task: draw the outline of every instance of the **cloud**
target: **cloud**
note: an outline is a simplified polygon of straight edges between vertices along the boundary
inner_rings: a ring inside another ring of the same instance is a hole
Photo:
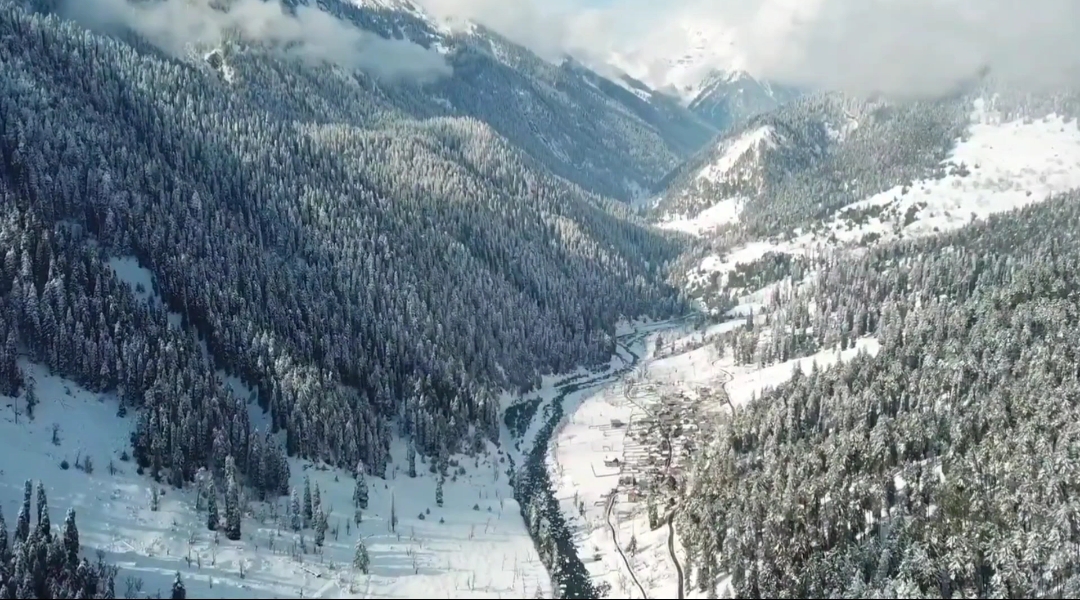
[[[751,63],[765,75],[792,82],[865,93],[881,92],[892,95],[929,96],[947,93],[986,67],[1000,81],[1033,89],[1072,87],[1080,83],[1080,4],[1072,0],[836,0],[822,0],[815,11],[794,24],[770,45],[766,35],[744,37]]]
[[[189,44],[215,44],[231,31],[246,40],[264,43],[279,51],[309,62],[328,62],[345,68],[362,70],[385,79],[429,80],[450,74],[450,68],[442,56],[407,40],[389,40],[362,30],[317,8],[298,5],[294,15],[286,14],[277,0],[236,0],[229,2],[227,11],[212,7],[209,0],[174,0],[133,3],[128,0],[67,0],[62,13],[93,28],[106,29],[127,27],[168,53],[181,56]]]
[[[583,12],[577,3],[569,0],[418,0],[418,4],[429,13],[438,18],[467,19],[481,24],[528,48],[544,58],[555,59],[563,55],[573,42],[569,35],[573,25]]]
[[[565,51],[593,64],[612,61],[613,57],[636,61],[641,75],[662,79],[657,72],[688,53],[703,54],[718,68],[744,68],[758,76],[795,84],[860,93],[918,96],[944,95],[986,67],[1001,80],[1030,88],[1074,86],[1080,83],[1080,2],[1069,0],[670,0],[512,0],[418,0],[434,13],[474,19],[549,57]],[[687,31],[702,33],[712,41],[705,43]]]

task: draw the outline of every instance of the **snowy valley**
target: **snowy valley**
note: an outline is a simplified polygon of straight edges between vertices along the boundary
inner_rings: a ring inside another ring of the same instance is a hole
[[[0,361],[0,597],[178,597],[177,577],[187,598],[431,598],[1070,597],[1080,593],[1080,467],[1074,466],[1080,429],[1080,91],[1037,95],[986,79],[950,97],[904,101],[792,90],[741,72],[723,31],[690,21],[666,32],[671,53],[611,56],[611,65],[633,76],[612,81],[575,60],[550,61],[482,24],[442,22],[406,0],[289,2],[292,12],[260,2],[159,4],[215,35],[178,44],[142,20],[125,36],[41,0],[0,1]],[[357,41],[355,61],[334,55],[311,32]],[[247,10],[266,28],[239,26],[233,10]],[[394,60],[372,61],[372,47],[412,66],[393,73]]]

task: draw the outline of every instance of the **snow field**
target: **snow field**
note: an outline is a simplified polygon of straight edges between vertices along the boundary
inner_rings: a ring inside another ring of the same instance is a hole
[[[398,442],[392,450],[395,458],[386,480],[368,476],[369,506],[359,527],[345,523],[352,518],[354,478],[338,470],[322,470],[300,460],[291,461],[293,485],[302,490],[305,475],[321,488],[322,506],[331,511],[324,549],[315,554],[311,529],[296,534],[284,527],[287,497],[272,503],[249,502],[239,541],[232,542],[207,530],[205,510],[195,511],[195,491],[162,485],[159,511],[150,510],[152,479],[135,474],[136,464],[119,459],[128,448],[133,419],[117,417],[114,398],[93,394],[28,362],[22,368],[36,379],[39,402],[32,422],[23,414],[16,425],[10,406],[16,399],[0,397],[0,433],[5,441],[5,451],[0,458],[0,506],[12,524],[21,502],[23,480],[44,481],[55,525],[69,507],[75,508],[84,553],[100,551],[121,568],[116,589],[122,596],[128,576],[142,579],[144,593],[167,592],[175,572],[180,570],[190,597],[247,598],[284,597],[370,597],[489,598],[533,596],[538,587],[548,596],[551,585],[529,538],[497,451],[477,459],[457,457],[461,465],[444,484],[444,507],[435,506],[435,478],[418,459],[416,479],[405,476],[405,444]],[[357,535],[364,537],[371,559],[370,576],[355,572],[351,567]],[[392,501],[399,521],[395,533],[387,528]],[[94,470],[89,475],[74,466],[90,456]],[[59,426],[57,446],[50,442],[53,423]],[[61,470],[60,461],[67,460],[71,468]]]
[[[721,226],[737,223],[745,202],[742,198],[734,198],[721,201],[691,218],[683,218],[668,220],[657,225],[661,228],[697,235],[713,230]]]
[[[368,476],[369,505],[358,528],[351,523],[354,480],[350,474],[291,459],[292,485],[302,490],[305,475],[321,488],[322,506],[331,511],[324,549],[316,553],[311,529],[296,533],[285,527],[287,497],[264,503],[248,501],[240,540],[233,542],[207,529],[205,508],[197,510],[193,485],[180,491],[137,474],[135,462],[127,461],[134,414],[119,419],[115,397],[94,394],[25,360],[21,368],[35,380],[39,401],[33,421],[28,418],[21,398],[0,398],[0,433],[6,444],[0,459],[0,507],[13,523],[22,497],[22,483],[28,478],[45,484],[55,525],[69,507],[75,508],[84,554],[102,553],[121,569],[117,584],[118,595],[129,594],[129,581],[141,580],[141,594],[169,591],[175,572],[180,570],[190,597],[247,598],[284,597],[370,597],[491,598],[551,595],[550,581],[526,531],[506,475],[507,461],[493,446],[480,458],[454,457],[458,464],[444,484],[444,507],[435,506],[436,479],[418,459],[416,479],[405,476],[406,447],[398,440],[386,480]],[[161,304],[153,291],[152,276],[132,257],[111,258],[109,264],[141,300]],[[371,559],[370,575],[355,572],[351,567],[357,536],[363,537]],[[217,373],[241,399],[252,393],[240,380]],[[254,426],[266,426],[267,418],[256,409],[251,417]],[[399,521],[395,532],[388,531],[392,502]],[[157,511],[150,508],[153,487],[162,493]],[[90,474],[77,467],[89,458],[94,466]],[[179,315],[169,314],[170,322],[179,327]]]

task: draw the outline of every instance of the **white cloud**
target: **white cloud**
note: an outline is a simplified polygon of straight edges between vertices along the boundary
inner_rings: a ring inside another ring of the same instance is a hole
[[[1080,74],[1080,3],[1070,0],[823,0],[816,11],[770,52],[759,43],[751,50],[763,71],[779,78],[856,91],[930,95],[945,92],[985,67],[1005,81],[1032,87],[1077,85]]]
[[[243,38],[268,44],[280,51],[304,60],[333,63],[347,68],[359,69],[387,79],[404,78],[426,80],[449,74],[450,68],[441,55],[408,41],[385,39],[344,22],[316,8],[299,6],[294,15],[285,14],[279,1],[237,0],[230,2],[228,12],[213,8],[208,0],[175,0],[134,4],[126,0],[67,0],[63,13],[91,27],[101,28],[128,27],[167,52],[180,55],[189,43],[217,43],[228,30],[238,32]]]
[[[550,57],[566,51],[593,63],[621,58],[623,63],[634,62],[641,74],[662,80],[658,73],[688,53],[703,54],[712,67],[744,67],[758,75],[788,82],[866,93],[934,95],[947,92],[986,66],[1003,79],[1030,86],[1077,84],[1080,71],[1080,2],[1069,0],[670,0],[611,0],[603,7],[589,6],[582,0],[418,0],[434,13],[474,19]],[[691,35],[695,30],[714,40],[707,44]]]

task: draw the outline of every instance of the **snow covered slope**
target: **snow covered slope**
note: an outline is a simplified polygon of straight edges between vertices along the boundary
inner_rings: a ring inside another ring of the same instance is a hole
[[[739,263],[747,263],[772,252],[798,255],[838,247],[860,247],[893,239],[908,238],[956,229],[972,221],[1046,200],[1053,195],[1080,187],[1080,128],[1077,121],[1052,114],[1041,118],[1006,119],[994,109],[992,102],[980,99],[972,106],[970,127],[963,138],[958,140],[942,166],[943,176],[900,184],[838,210],[829,218],[804,228],[788,239],[771,239],[754,241],[732,249],[724,255],[710,255],[701,261],[691,279],[699,281],[709,278],[712,273],[728,274]],[[702,233],[715,217],[702,212],[697,218],[679,221],[679,230]]]
[[[142,580],[144,594],[167,593],[176,571],[180,572],[191,598],[356,597],[442,598],[534,597],[538,590],[550,598],[550,582],[529,538],[506,477],[506,462],[494,447],[480,459],[457,457],[444,487],[444,506],[436,506],[435,477],[419,462],[417,479],[409,478],[402,468],[407,464],[404,444],[392,448],[396,460],[386,480],[368,477],[369,505],[359,526],[352,525],[354,478],[344,473],[295,460],[291,465],[294,486],[302,490],[305,476],[320,487],[323,506],[331,511],[324,549],[316,553],[310,529],[294,534],[285,523],[287,497],[271,503],[249,502],[239,541],[234,542],[207,530],[205,510],[196,510],[194,491],[155,484],[150,477],[137,474],[134,462],[126,461],[133,417],[119,418],[114,398],[93,394],[30,363],[20,365],[35,379],[39,402],[30,421],[22,398],[0,397],[0,439],[4,439],[4,452],[0,453],[0,505],[10,521],[17,514],[24,479],[44,481],[54,517],[74,507],[85,555],[100,551],[121,568],[116,591],[124,595],[128,577]],[[372,560],[369,576],[352,569],[354,546],[362,537]],[[162,493],[158,510],[150,509],[153,488]],[[394,533],[387,526],[393,509],[399,521]],[[21,412],[16,424],[12,404]],[[90,461],[91,469],[78,468]]]
[[[720,227],[737,223],[739,215],[745,202],[743,198],[729,198],[721,201],[691,217],[674,218],[670,217],[665,221],[661,222],[657,225],[664,229],[679,231],[696,235],[700,235],[706,232],[715,230]]]
[[[784,115],[766,115],[749,120],[739,127],[719,136],[696,156],[669,174],[661,183],[661,190],[654,203],[654,210],[660,221],[693,219],[713,207],[766,194],[770,184],[815,162],[825,153],[830,141],[824,123],[814,120],[804,120],[793,122]],[[713,220],[709,214],[704,220]]]

